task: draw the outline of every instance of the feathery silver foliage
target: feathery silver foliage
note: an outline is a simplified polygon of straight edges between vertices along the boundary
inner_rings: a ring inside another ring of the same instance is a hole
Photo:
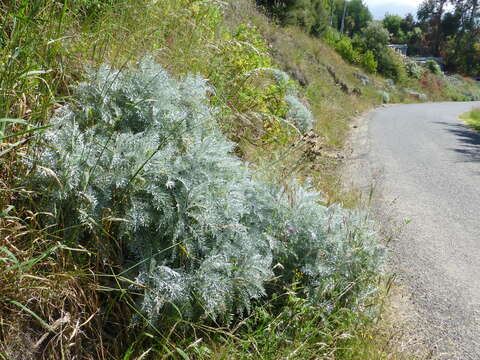
[[[106,225],[114,222],[116,226],[109,226],[110,235],[126,244],[129,251],[125,264],[136,263],[134,279],[145,294],[139,307],[151,320],[181,315],[187,318],[211,318],[228,321],[231,314],[248,312],[252,301],[266,296],[265,284],[277,275],[279,284],[288,285],[299,273],[307,296],[313,301],[331,308],[340,302],[345,306],[356,306],[367,293],[364,285],[379,269],[381,251],[364,218],[336,207],[328,208],[319,204],[319,194],[293,182],[288,189],[254,180],[244,165],[231,153],[233,146],[218,129],[214,110],[207,102],[210,89],[205,80],[197,76],[188,76],[181,81],[174,80],[158,65],[148,58],[135,68],[119,71],[104,65],[76,89],[76,102],[60,109],[51,120],[52,126],[43,136],[44,147],[40,155],[34,185],[38,191],[41,210],[52,212],[63,227],[64,241],[80,243],[91,236],[107,243]],[[300,123],[303,129],[312,123],[304,107],[291,99],[292,116],[305,119]]]

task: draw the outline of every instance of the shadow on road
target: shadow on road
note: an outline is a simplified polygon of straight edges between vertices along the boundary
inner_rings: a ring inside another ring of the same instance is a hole
[[[466,162],[480,162],[480,135],[471,129],[467,126],[462,124],[455,124],[444,122],[434,122],[441,125],[449,132],[455,135],[458,141],[460,146],[456,148],[449,149],[466,157]]]

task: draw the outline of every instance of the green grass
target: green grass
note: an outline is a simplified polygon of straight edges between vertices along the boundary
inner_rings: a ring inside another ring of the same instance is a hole
[[[473,109],[469,112],[465,114],[461,115],[461,117],[465,122],[466,124],[472,128],[477,131],[480,131],[480,108],[477,108]]]
[[[257,359],[273,360],[282,359],[331,359],[354,360],[361,359],[384,360],[413,360],[414,356],[404,355],[396,343],[400,341],[398,330],[391,324],[380,320],[380,317],[372,317],[369,308],[359,311],[352,312],[345,309],[330,313],[325,308],[311,306],[303,299],[297,296],[298,289],[294,286],[277,295],[267,304],[255,307],[251,315],[227,327],[211,327],[179,321],[176,330],[170,332],[167,338],[159,340],[154,332],[144,332],[138,335],[129,348],[125,359],[137,358],[146,352],[154,354],[153,358],[197,359],[201,360],[220,359],[224,360]],[[372,300],[372,304],[382,303],[385,293]],[[384,289],[390,286],[386,283]],[[167,351],[169,355],[165,357]]]

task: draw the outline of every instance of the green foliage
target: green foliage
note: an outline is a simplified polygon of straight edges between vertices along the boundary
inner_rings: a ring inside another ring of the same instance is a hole
[[[294,27],[284,30],[267,21],[249,1],[185,0],[79,0],[21,0],[2,2],[0,105],[5,119],[0,121],[0,188],[0,250],[4,257],[0,288],[4,298],[0,308],[0,353],[5,357],[83,359],[123,358],[117,354],[127,347],[124,358],[167,357],[215,357],[219,351],[225,358],[257,358],[261,354],[302,359],[320,357],[377,358],[354,352],[371,306],[365,303],[367,289],[376,290],[376,246],[366,218],[340,209],[317,206],[338,201],[353,207],[358,201],[341,193],[332,160],[319,155],[312,170],[303,155],[304,142],[291,127],[308,129],[311,115],[300,91],[275,65],[270,52],[292,75],[298,69],[308,80],[305,91],[315,114],[315,129],[329,146],[341,146],[354,111],[364,111],[380,100],[372,85],[362,87],[363,95],[351,96],[334,87],[320,64],[332,66],[348,84],[358,70],[338,59],[332,50]],[[137,341],[128,324],[133,311],[133,302],[155,318],[178,318],[177,308],[187,317],[215,316],[226,321],[250,302],[255,308],[251,317],[235,323],[245,330],[212,329],[223,337],[203,336],[201,323],[182,321],[162,332],[148,330],[141,335],[158,343],[155,353],[147,341]],[[35,181],[22,160],[37,149],[32,133],[44,127],[55,108],[70,101],[55,116],[55,126],[48,131],[39,164],[46,165]],[[253,174],[227,151],[234,151],[255,164],[267,164],[267,178],[282,179],[284,186],[274,186],[252,180],[245,201],[245,178]],[[158,68],[157,77],[133,75],[128,65],[150,53],[173,75],[168,77]],[[283,180],[286,174],[308,178],[327,195],[323,200],[313,191],[314,202],[304,200],[303,187]],[[475,99],[480,95],[473,84],[465,80],[447,89],[458,99]],[[92,81],[71,90],[84,75],[85,63],[94,67],[101,63],[115,64]],[[260,141],[253,144],[243,131],[250,126],[266,130]],[[61,331],[45,338],[37,325],[48,327],[61,323]],[[241,239],[245,233],[256,236],[252,251]],[[213,283],[220,288],[236,289],[235,298],[209,287]],[[254,230],[247,217],[266,212]],[[353,27],[351,10],[347,10],[346,33]],[[237,146],[227,142],[216,126],[231,139],[240,140]],[[185,336],[185,326],[192,326],[196,336]],[[277,301],[280,295],[288,288],[288,301]],[[388,343],[380,358],[391,357]],[[35,211],[48,208],[56,218]],[[353,44],[361,59],[365,49]],[[266,257],[255,260],[264,245]],[[338,32],[332,30],[333,44],[339,40]],[[162,82],[160,95],[151,89]],[[260,293],[260,282],[267,296],[255,298]],[[165,120],[165,126],[158,130],[158,118]],[[68,310],[68,319],[59,316],[62,309]],[[231,247],[241,255],[229,257]],[[207,82],[187,73],[199,73]],[[17,201],[25,194],[30,203]],[[200,124],[184,130],[183,124],[196,124]],[[340,26],[334,10],[333,24]],[[208,107],[208,119],[200,117]],[[274,262],[266,267],[270,253]],[[221,124],[209,123],[214,116]],[[129,351],[138,346],[137,356]],[[240,207],[249,206],[239,216]]]
[[[365,5],[363,0],[352,0],[347,3],[347,8],[345,22],[345,31],[351,36],[362,31],[373,19],[373,18],[367,6]],[[343,11],[343,7],[339,6],[339,10]]]
[[[211,70],[208,76],[212,83],[216,85],[218,99],[220,103],[226,98],[232,99],[237,98],[236,103],[236,107],[238,111],[243,112],[245,107],[256,109],[258,111],[269,111],[268,104],[266,100],[268,96],[261,87],[255,85],[247,80],[260,69],[272,67],[272,62],[268,53],[268,49],[267,45],[254,26],[240,25],[231,33],[225,32],[218,51],[218,56],[214,61],[216,66],[212,66]]]
[[[0,5],[0,17],[2,24],[0,31],[0,60],[1,64],[0,75],[0,106],[2,117],[11,118],[17,118],[40,123],[44,121],[54,101],[53,95],[61,88],[61,84],[65,81],[61,67],[66,65],[62,59],[65,51],[59,42],[51,40],[61,37],[66,22],[62,20],[62,13],[68,9],[53,1],[45,1],[39,0],[31,1],[24,0],[22,1],[9,1]],[[55,19],[55,26],[50,26],[51,18]],[[42,34],[41,38],[38,34]]]
[[[344,7],[346,4],[344,27],[344,33],[352,37],[364,29],[373,18],[368,8],[362,0],[353,0],[346,2],[342,0],[333,0],[328,2],[329,11],[333,16],[332,21],[333,27],[340,31],[341,28],[342,20],[344,13]]]
[[[114,4],[120,0],[67,0],[66,3],[70,9],[74,9],[79,12],[86,17],[94,17],[98,16],[98,13],[104,9]],[[62,0],[58,2],[63,2]]]
[[[318,35],[322,33],[326,28],[328,24],[328,18],[327,13],[323,5],[323,0],[295,0],[287,3],[281,17],[282,21],[284,25],[292,25],[299,26],[305,29],[306,32]]]
[[[362,30],[361,34],[354,39],[356,46],[364,52],[362,64],[364,64],[364,68],[369,71],[376,69],[383,75],[397,81],[405,77],[405,66],[402,59],[391,49],[387,47],[389,40],[389,34],[381,22],[375,21],[368,23],[367,27]]]
[[[356,43],[346,36],[342,36],[339,41],[335,41],[335,36],[330,36],[327,40],[327,42],[333,42],[335,50],[342,56],[342,58],[351,63],[362,66],[365,70],[371,73],[376,72],[378,64],[374,54],[371,50],[367,50],[364,52],[360,52],[364,49],[355,47]]]
[[[478,46],[480,39],[480,17],[479,4],[477,0],[466,0],[462,1],[450,1],[451,6],[447,6],[448,2],[444,1],[424,1],[419,8],[417,15],[418,21],[415,25],[422,30],[423,35],[410,40],[416,51],[421,54],[432,56],[443,56],[447,61],[447,65],[450,71],[455,71],[460,72],[466,75],[474,76],[478,74],[480,70],[479,61],[480,47]]]
[[[349,37],[343,36],[335,45],[335,49],[344,59],[353,64],[356,64],[360,62],[360,55],[358,51],[353,48],[353,44],[351,39]]]
[[[385,39],[390,40],[394,43],[408,44],[409,55],[434,56],[441,56],[447,58],[449,68],[470,76],[476,76],[480,71],[479,55],[480,51],[480,14],[478,0],[438,1],[423,1],[419,6],[416,20],[412,14],[407,14],[404,18],[393,14],[387,14],[382,22],[375,22],[363,0],[256,0],[261,5],[267,7],[271,13],[280,18],[285,25],[296,25],[304,28],[307,32],[317,35],[330,31],[329,26],[352,38],[359,36],[367,30],[364,40],[369,43],[365,45],[364,50],[369,49],[378,55],[387,43]],[[378,27],[385,27],[385,32],[381,35],[379,29],[371,32],[372,23],[377,23]]]
[[[381,57],[379,56],[386,51],[385,50],[389,42],[390,35],[381,22],[372,21],[363,29],[359,37],[359,41],[361,45],[367,50],[371,51],[376,55],[377,59]]]
[[[477,122],[477,123],[480,122],[480,108],[477,108],[473,109],[470,113],[470,118],[471,118]]]
[[[313,359],[336,358],[348,360],[359,359],[361,346],[351,347],[352,338],[358,338],[361,324],[370,323],[369,312],[351,311],[344,308],[331,313],[321,306],[314,306],[302,297],[302,290],[297,282],[287,289],[285,293],[275,294],[269,304],[256,307],[253,315],[245,321],[241,329],[236,333],[234,337],[222,339],[226,346],[220,350],[220,358],[223,354],[229,359],[261,358],[271,360],[286,358],[299,360],[304,359]],[[200,355],[199,359],[209,359]]]
[[[342,38],[341,34],[336,30],[333,28],[329,27],[322,35],[322,40],[329,45],[333,47],[334,47],[336,43],[340,41]]]
[[[385,51],[377,54],[378,67],[378,71],[383,75],[388,78],[395,80],[396,82],[401,81],[406,77],[406,71],[405,66],[401,57],[393,50],[385,47]]]
[[[445,52],[448,66],[452,68],[453,67],[458,71],[463,74],[471,76],[478,76],[480,73],[480,28],[474,33],[470,32],[458,34],[454,37],[450,36],[448,41],[445,44]]]
[[[384,18],[382,22],[384,26],[389,32],[393,43],[405,43],[407,40],[402,28],[403,22],[403,18],[397,15],[387,14]]]
[[[477,131],[480,131],[480,108],[473,108],[471,111],[465,114],[461,115],[461,117],[465,122],[466,124],[472,128]]]
[[[294,183],[284,187],[254,181],[244,166],[231,154],[232,146],[217,129],[214,110],[206,102],[210,90],[203,79],[191,75],[178,83],[152,61],[144,61],[136,68],[120,72],[104,66],[77,88],[76,103],[61,108],[52,120],[53,126],[42,139],[46,145],[38,157],[40,167],[30,185],[39,191],[39,210],[52,213],[65,242],[83,245],[96,239],[105,247],[112,237],[126,245],[129,254],[123,261],[124,266],[135,270],[133,278],[143,293],[140,308],[153,321],[162,318],[213,318],[226,321],[233,315],[250,311],[252,300],[267,296],[266,283],[275,280],[276,286],[282,287],[294,281],[300,281],[304,298],[330,311],[338,307],[354,309],[375,291],[372,280],[378,274],[381,252],[364,216],[346,212],[337,207],[327,208],[319,204],[320,195]]]
[[[428,60],[427,62],[426,60],[425,66],[432,74],[437,75],[443,74],[442,73],[441,68],[437,62],[433,60]]]
[[[376,72],[378,67],[378,63],[373,52],[369,50],[368,50],[363,54],[361,55],[360,60],[360,65],[367,71],[371,73],[375,73]]]
[[[238,113],[251,113],[262,122],[261,127],[266,132],[262,137],[262,141],[269,142],[275,141],[280,142],[288,142],[293,129],[286,122],[289,110],[289,106],[286,100],[287,95],[296,92],[294,83],[290,80],[286,74],[274,68],[266,43],[255,26],[242,24],[230,32],[224,32],[221,41],[218,45],[217,56],[213,59],[215,66],[212,66],[208,74],[209,81],[215,85],[216,91],[212,98],[212,103],[219,106],[223,106],[224,117],[231,119],[230,125],[233,129],[232,133],[243,134],[244,127],[237,119]],[[225,99],[229,99],[228,104],[229,106],[225,108]],[[236,129],[241,125],[243,129]],[[250,129],[254,132],[259,129]]]
[[[402,19],[403,18],[398,15],[390,14],[386,14],[382,22],[384,26],[392,35],[396,35],[402,30],[401,27]]]
[[[281,0],[277,1],[265,0],[257,0],[258,4],[266,8],[270,13],[279,18],[283,25],[292,25],[302,27],[306,32],[318,36],[329,30],[330,24],[337,30],[341,30],[341,25],[344,12],[344,4],[346,7],[344,25],[344,33],[350,36],[362,30],[372,18],[372,15],[362,0],[353,0],[346,2],[342,0]]]
[[[279,18],[283,25],[298,26],[303,28],[308,33],[315,35],[321,35],[328,27],[329,18],[325,6],[325,0],[299,0],[289,1],[283,0],[277,1],[261,0],[257,0],[258,4],[266,8],[270,13]]]

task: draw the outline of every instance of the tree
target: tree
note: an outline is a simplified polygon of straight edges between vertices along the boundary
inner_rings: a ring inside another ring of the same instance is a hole
[[[398,15],[386,14],[386,15],[382,22],[384,26],[389,32],[390,33],[392,42],[397,43],[401,43],[405,42],[405,34],[403,30],[402,29],[402,25],[403,19],[399,16]]]
[[[388,30],[384,27],[382,23],[377,21],[373,21],[367,24],[367,28],[363,29],[360,36],[360,40],[365,50],[369,50],[373,51],[375,55],[378,55],[385,50],[389,42],[390,36]]]
[[[331,22],[332,26],[339,30],[341,29],[342,21],[345,9],[344,29],[344,33],[352,37],[366,27],[367,25],[373,18],[368,8],[364,3],[363,0],[353,0],[349,1],[345,0],[332,0],[330,4],[332,16],[331,17]]]
[[[417,15],[419,21],[423,26],[424,31],[426,32],[431,52],[436,56],[440,55],[440,48],[442,40],[442,34],[441,30],[442,24],[442,18],[444,14],[445,8],[446,3],[447,5],[447,0],[425,0],[420,6],[418,10]]]
[[[469,75],[476,75],[480,73],[480,25],[479,0],[452,0],[455,8],[454,18],[448,19],[449,21],[445,23],[445,31],[448,31],[449,36],[445,52],[447,56],[447,64],[452,70],[456,70]],[[452,29],[453,25],[458,28]],[[451,23],[455,20],[455,24]]]
[[[329,17],[327,12],[328,0],[257,0],[258,4],[266,8],[270,14],[280,19],[281,23],[284,25],[290,25],[299,26],[305,29],[306,32],[318,35],[322,33],[328,25],[329,21]]]
[[[368,23],[373,20],[373,18],[367,6],[363,2],[363,0],[352,0],[348,2],[347,10],[349,17],[353,20],[351,23],[351,27],[349,32],[350,36],[352,36],[357,33],[358,33],[367,26]]]
[[[415,20],[414,16],[410,13],[408,13],[402,21],[400,25],[402,31],[406,34],[414,30],[415,26]]]

